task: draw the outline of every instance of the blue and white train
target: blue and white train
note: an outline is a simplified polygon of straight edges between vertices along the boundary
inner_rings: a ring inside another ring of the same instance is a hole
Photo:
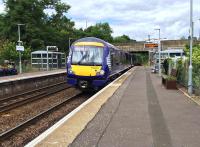
[[[97,38],[93,37],[85,37],[87,38],[83,38],[76,41],[71,45],[67,63],[67,80],[68,84],[75,86],[77,86],[82,89],[94,88],[95,89],[104,86],[109,80],[112,76],[122,71],[131,67],[132,66],[133,56],[129,53],[119,49],[109,43]]]

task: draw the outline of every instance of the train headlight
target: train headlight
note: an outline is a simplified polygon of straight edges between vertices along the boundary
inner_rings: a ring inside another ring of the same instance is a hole
[[[74,73],[71,68],[68,70],[69,75],[70,74],[74,74]]]
[[[105,73],[105,71],[103,70],[101,70],[97,72],[96,75],[104,75]]]
[[[100,70],[100,75],[104,75],[105,73],[105,71],[104,70]]]

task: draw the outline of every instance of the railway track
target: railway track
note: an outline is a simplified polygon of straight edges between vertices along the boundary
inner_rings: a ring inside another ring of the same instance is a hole
[[[48,128],[61,118],[74,109],[79,105],[80,101],[79,101],[82,96],[85,99],[89,97],[79,91],[78,93],[77,91],[66,97],[66,95],[60,96],[63,98],[62,101],[58,101],[58,103],[52,105],[48,105],[51,106],[47,108],[42,110],[30,117],[29,117],[18,123],[9,127],[5,130],[0,133],[0,143],[1,141],[0,146],[11,146],[24,145],[29,141],[36,137],[37,136],[42,132]],[[46,93],[42,87],[39,92],[39,90],[30,92],[30,94],[35,94],[33,97],[35,96],[38,100],[39,98],[37,97],[44,97],[45,94],[47,96],[57,92],[51,90],[50,86],[45,87],[48,89]],[[57,87],[56,90],[59,90],[58,91],[65,87],[61,86],[59,88],[58,83],[51,87]],[[29,95],[29,91],[24,94],[25,96]],[[15,143],[19,141],[20,139],[21,143]],[[5,102],[5,100],[0,100],[0,102],[3,101]],[[16,99],[12,97],[11,97],[10,99]],[[60,85],[62,85],[61,82]],[[28,99],[27,96],[26,99]],[[29,99],[28,102],[30,102]]]
[[[44,118],[45,117],[49,115],[55,111],[60,110],[58,109],[65,105],[73,99],[74,99],[81,96],[82,95],[84,94],[81,92],[78,93],[70,97],[65,99],[65,100],[54,106],[53,106],[50,108],[31,118],[10,129],[0,134],[0,141],[2,141],[24,129],[35,123],[39,120]]]
[[[48,86],[43,87],[35,90],[33,90],[19,94],[2,99],[0,99],[0,113],[5,112],[7,111],[23,105],[34,101],[48,96],[63,90],[66,89],[70,88],[70,86],[66,85],[66,82],[62,82]]]

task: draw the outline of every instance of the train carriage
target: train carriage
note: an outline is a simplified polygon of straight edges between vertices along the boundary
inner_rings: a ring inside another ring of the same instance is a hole
[[[67,63],[67,80],[70,85],[78,86],[79,87],[83,89],[93,88],[96,89],[96,88],[104,86],[108,81],[111,77],[113,75],[131,66],[132,56],[127,52],[125,52],[106,42],[100,39],[92,37],[88,37],[77,40],[73,43],[70,49],[70,50]]]

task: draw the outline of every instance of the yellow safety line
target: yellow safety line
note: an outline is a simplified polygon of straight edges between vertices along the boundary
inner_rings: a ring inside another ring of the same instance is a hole
[[[179,88],[177,89],[179,90],[187,97],[198,105],[200,105],[200,102],[196,100],[189,95],[185,92]]]

